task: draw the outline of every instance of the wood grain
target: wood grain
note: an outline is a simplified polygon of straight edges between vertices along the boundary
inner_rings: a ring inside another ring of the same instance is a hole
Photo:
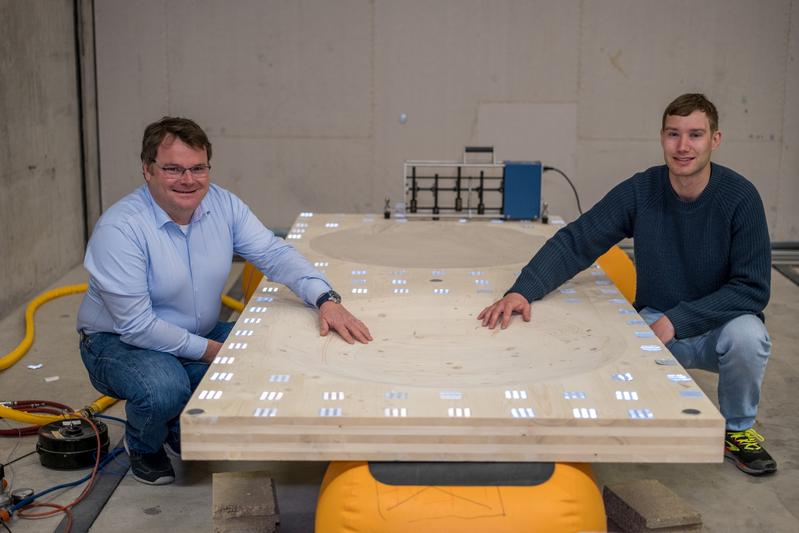
[[[304,305],[286,288],[264,279],[181,417],[184,458],[190,459],[271,460],[335,460],[721,462],[724,419],[595,264],[533,306],[533,320],[526,324],[517,316],[506,331],[484,329],[475,318],[481,309],[503,295],[524,264],[558,227],[527,222],[388,220],[369,215],[315,215],[298,217],[288,240],[320,268],[343,296],[345,305],[368,325],[375,340],[367,345],[348,345],[336,335],[319,337],[317,311]]]

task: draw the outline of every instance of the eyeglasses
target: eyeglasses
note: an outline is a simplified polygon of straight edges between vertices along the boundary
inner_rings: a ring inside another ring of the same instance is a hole
[[[161,165],[153,160],[153,164],[164,172],[169,178],[178,178],[182,177],[184,173],[188,171],[192,176],[200,178],[207,177],[212,166],[205,164],[200,164],[187,168],[179,165],[171,164]]]

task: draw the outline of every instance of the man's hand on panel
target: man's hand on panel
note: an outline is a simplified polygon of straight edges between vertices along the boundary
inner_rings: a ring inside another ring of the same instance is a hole
[[[524,321],[530,322],[531,316],[531,306],[525,297],[518,293],[508,293],[505,297],[491,305],[483,309],[477,317],[478,320],[482,320],[482,325],[494,330],[499,320],[501,329],[507,328],[514,313],[520,313]]]
[[[352,344],[357,341],[365,344],[373,340],[368,328],[364,323],[359,320],[340,304],[331,301],[327,301],[321,305],[319,310],[320,318],[320,336],[326,336],[331,329],[337,332],[347,343]]]

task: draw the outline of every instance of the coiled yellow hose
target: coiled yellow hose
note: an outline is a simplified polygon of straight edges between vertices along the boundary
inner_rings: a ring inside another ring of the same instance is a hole
[[[32,346],[35,335],[34,315],[38,308],[45,303],[56,298],[87,291],[89,285],[85,283],[56,288],[40,294],[29,303],[25,312],[25,324],[26,332],[22,341],[10,352],[0,358],[0,371],[6,370],[18,362]],[[31,414],[0,405],[0,417],[19,422],[38,425],[43,425],[57,420],[75,417],[79,414],[83,416],[103,411],[119,400],[108,396],[101,396],[90,405],[84,408],[81,413],[67,413],[61,415]],[[222,303],[233,310],[240,312],[244,311],[244,304],[226,295],[222,295]]]

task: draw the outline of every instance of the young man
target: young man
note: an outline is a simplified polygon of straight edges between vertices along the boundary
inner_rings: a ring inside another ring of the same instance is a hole
[[[222,291],[228,277],[234,252],[249,260],[272,280],[285,284],[306,303],[319,308],[321,335],[333,329],[349,343],[372,341],[368,328],[340,305],[341,300],[324,277],[292,247],[269,232],[238,197],[210,182],[211,145],[204,131],[192,120],[166,117],[146,127],[142,143],[141,160],[145,184],[109,208],[98,221],[88,245],[84,264],[90,275],[89,288],[79,310],[77,328],[81,335],[80,352],[93,384],[101,393],[126,400],[126,442],[135,479],[156,486],[174,481],[174,472],[163,445],[179,453],[179,414],[220,349],[233,324],[218,321]]]
[[[753,429],[763,377],[772,345],[763,321],[763,312],[770,295],[770,241],[762,202],[754,186],[736,172],[711,162],[711,155],[721,142],[716,107],[701,94],[685,94],[672,101],[662,115],[661,143],[666,164],[643,171],[616,186],[589,211],[554,235],[530,261],[506,295],[477,315],[483,326],[507,328],[513,313],[520,313],[525,321],[531,320],[531,302],[541,298],[593,263],[600,255],[623,238],[634,238],[637,285],[634,307],[684,367],[709,370],[719,373],[718,393],[720,410],[726,421],[725,455],[746,473],[757,475],[775,472],[777,465],[760,443],[765,439]]]

